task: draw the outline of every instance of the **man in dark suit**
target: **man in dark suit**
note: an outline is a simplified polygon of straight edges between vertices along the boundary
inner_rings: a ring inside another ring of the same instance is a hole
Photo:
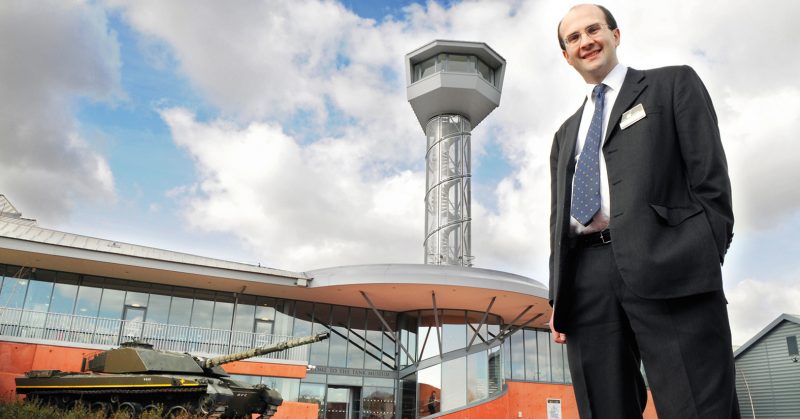
[[[739,418],[729,325],[720,268],[732,237],[733,218],[729,177],[713,104],[701,80],[690,67],[671,67],[640,71],[619,64],[616,53],[621,34],[611,13],[600,5],[580,5],[571,9],[558,25],[558,37],[564,58],[585,79],[587,96],[583,106],[555,133],[551,154],[551,214],[550,301],[554,309],[550,324],[555,341],[566,345],[579,412],[582,418],[640,418],[648,400],[639,363],[644,365],[659,418]]]

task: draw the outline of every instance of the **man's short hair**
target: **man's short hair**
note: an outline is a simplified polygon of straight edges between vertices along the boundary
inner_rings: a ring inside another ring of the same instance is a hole
[[[609,26],[609,30],[613,30],[618,28],[617,22],[614,17],[608,9],[601,5],[594,4],[594,6],[598,7],[603,13],[605,17],[606,21],[605,23]],[[560,34],[560,26],[563,20],[559,22],[557,29],[557,34],[559,45],[562,50],[566,50],[566,46],[563,39]]]

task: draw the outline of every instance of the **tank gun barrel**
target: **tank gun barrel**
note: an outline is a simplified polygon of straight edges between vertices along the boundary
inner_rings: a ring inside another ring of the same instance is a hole
[[[259,347],[236,353],[209,358],[204,361],[202,365],[205,368],[212,368],[216,366],[253,357],[264,355],[270,353],[277,352],[295,347],[309,344],[329,338],[329,333],[325,332],[317,334],[289,340],[270,345]]]

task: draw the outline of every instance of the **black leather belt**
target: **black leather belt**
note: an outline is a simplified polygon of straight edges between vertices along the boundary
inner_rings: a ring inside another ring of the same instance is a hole
[[[596,247],[606,245],[611,243],[611,237],[609,228],[599,232],[595,232],[577,236],[570,239],[570,247],[575,248]]]

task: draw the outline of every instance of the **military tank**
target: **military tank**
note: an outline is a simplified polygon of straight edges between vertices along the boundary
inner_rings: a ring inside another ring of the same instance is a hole
[[[208,358],[197,357],[190,354],[155,350],[151,344],[136,341],[123,343],[120,347],[99,353],[84,362],[81,372],[65,372],[58,370],[33,370],[16,379],[16,391],[28,398],[67,409],[79,402],[89,405],[91,409],[105,412],[124,411],[136,418],[145,411],[162,411],[167,418],[185,413],[230,419],[248,418],[257,413],[260,418],[268,418],[274,415],[283,401],[279,392],[264,385],[253,385],[233,380],[220,366],[224,364],[316,342],[328,338],[328,332],[315,335],[298,338],[237,353]]]

